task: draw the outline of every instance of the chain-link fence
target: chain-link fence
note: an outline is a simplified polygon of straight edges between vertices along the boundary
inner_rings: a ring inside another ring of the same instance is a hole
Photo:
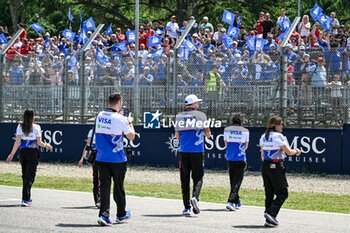
[[[195,94],[204,100],[200,107],[210,118],[226,120],[236,112],[244,113],[247,126],[265,126],[267,118],[271,115],[276,114],[283,116],[289,127],[340,127],[344,122],[348,122],[350,90],[348,83],[349,78],[350,48],[341,48],[326,50],[317,48],[293,50],[288,48],[281,52],[273,49],[260,52],[245,50],[226,50],[218,49],[214,51],[199,50],[188,53],[170,50],[157,55],[152,49],[139,51],[137,62],[133,59],[134,51],[119,52],[105,51],[92,48],[83,53],[75,53],[68,55],[61,53],[54,55],[47,53],[33,53],[23,58],[3,56],[1,64],[0,117],[3,121],[19,121],[25,108],[32,107],[36,112],[37,121],[46,122],[92,122],[97,113],[107,106],[108,95],[113,92],[121,92],[123,97],[123,107],[136,114],[139,122],[143,122],[143,112],[155,111],[159,110],[164,115],[174,115],[183,108],[184,97],[189,94]],[[138,66],[139,73],[135,76],[135,65]]]

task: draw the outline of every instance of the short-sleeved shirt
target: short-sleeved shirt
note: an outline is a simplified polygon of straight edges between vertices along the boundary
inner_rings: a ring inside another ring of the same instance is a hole
[[[118,113],[111,109],[107,109],[100,112],[96,119],[95,133],[97,154],[96,161],[102,162],[115,163],[122,163],[128,161],[124,151],[123,138],[123,134],[128,134],[132,131],[126,117]]]
[[[37,124],[33,124],[33,127],[31,131],[28,135],[25,135],[22,129],[22,128],[21,124],[19,124],[16,130],[16,135],[21,137],[21,141],[20,146],[21,149],[30,148],[34,149],[37,148],[38,148],[37,142],[37,138],[41,138],[41,127]]]
[[[200,153],[204,152],[204,122],[208,120],[206,116],[203,112],[196,110],[188,110],[180,113],[176,116],[175,131],[179,132],[180,137],[179,139],[180,147],[178,151],[188,153]]]
[[[88,132],[88,136],[86,137],[91,138],[92,136],[93,129],[92,129]],[[92,146],[95,147],[96,142],[96,138],[94,134],[93,143],[92,141]]]
[[[269,136],[266,140],[265,134],[262,135],[260,139],[260,146],[263,150],[264,154],[264,160],[283,160],[286,156],[281,147],[284,146],[288,145],[288,142],[286,138],[281,133],[277,132],[270,132]]]
[[[224,129],[224,139],[227,143],[226,152],[226,157],[227,161],[246,161],[245,144],[245,143],[249,142],[249,130],[241,126],[229,126]]]

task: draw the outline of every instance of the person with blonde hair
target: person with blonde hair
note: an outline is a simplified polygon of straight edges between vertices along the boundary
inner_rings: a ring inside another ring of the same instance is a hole
[[[284,124],[282,118],[278,116],[273,116],[269,118],[267,129],[260,139],[260,146],[262,165],[262,174],[265,192],[265,209],[264,216],[266,220],[265,225],[267,227],[277,227],[279,223],[276,218],[283,204],[288,197],[288,185],[285,173],[285,168],[284,161],[286,154],[299,156],[301,153],[301,149],[291,149],[286,138],[282,133]]]

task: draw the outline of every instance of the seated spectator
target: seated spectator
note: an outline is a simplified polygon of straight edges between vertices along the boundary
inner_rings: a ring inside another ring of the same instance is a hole
[[[208,17],[206,16],[204,16],[202,22],[200,26],[201,28],[208,29],[210,33],[210,34],[214,33],[214,28],[212,24],[208,21]]]

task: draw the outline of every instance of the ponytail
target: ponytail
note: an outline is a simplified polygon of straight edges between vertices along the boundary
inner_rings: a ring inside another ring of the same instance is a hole
[[[22,130],[25,136],[26,135],[27,135],[32,131],[34,119],[34,113],[33,109],[26,109],[23,116],[23,121],[21,125]]]

